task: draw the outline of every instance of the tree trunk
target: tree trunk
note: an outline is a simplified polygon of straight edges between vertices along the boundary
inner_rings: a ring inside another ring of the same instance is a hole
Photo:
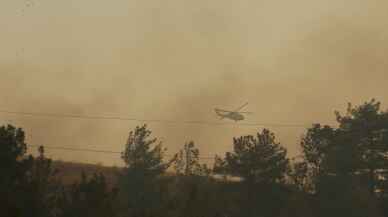
[[[369,172],[369,191],[371,194],[371,195],[375,196],[375,189],[376,191],[375,187],[376,183],[375,185],[376,181],[375,183],[375,169],[370,169]]]

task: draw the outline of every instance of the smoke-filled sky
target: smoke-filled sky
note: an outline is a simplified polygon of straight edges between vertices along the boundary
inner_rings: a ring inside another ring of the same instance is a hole
[[[166,0],[113,0],[0,0],[0,110],[90,115],[119,116],[142,119],[162,119],[180,121],[219,121],[213,112],[214,107],[233,109],[248,101],[247,110],[255,113],[248,116],[248,122],[282,124],[334,123],[334,110],[344,110],[348,101],[357,105],[374,97],[386,104],[388,100],[387,84],[388,52],[388,2],[377,0],[324,0],[318,1],[304,0],[290,1],[268,0],[211,0]],[[84,120],[18,116],[0,113],[0,121],[22,127],[26,130],[29,144],[74,147],[122,151],[128,134],[139,122],[108,120]],[[162,140],[171,153],[176,152],[186,141],[195,140],[203,156],[211,156],[231,150],[233,136],[257,133],[260,127],[232,125],[228,126],[153,123],[149,125],[155,136]],[[120,165],[119,155],[53,150],[47,150],[48,154],[56,159]],[[305,129],[289,127],[268,127],[276,133],[280,142],[287,147],[291,157],[298,154],[298,142]]]

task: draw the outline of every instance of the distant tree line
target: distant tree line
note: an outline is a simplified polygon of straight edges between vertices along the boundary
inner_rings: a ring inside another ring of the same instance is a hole
[[[118,175],[118,182],[111,187],[103,174],[96,173],[92,176],[80,175],[79,181],[68,186],[61,182],[51,159],[46,158],[43,145],[36,156],[28,155],[24,131],[11,125],[0,127],[0,216],[11,217],[82,217],[86,216],[101,217],[258,217],[379,217],[388,216],[388,111],[382,111],[380,104],[375,99],[358,106],[348,105],[347,113],[343,114],[335,112],[338,127],[316,124],[307,129],[300,142],[301,156],[296,160],[289,160],[285,147],[277,141],[274,133],[267,129],[263,129],[256,134],[233,138],[233,150],[215,158],[215,162],[211,168],[199,161],[200,153],[194,142],[190,141],[172,159],[165,159],[166,148],[152,134],[146,125],[136,127],[129,135],[126,145],[121,157],[126,165]],[[175,170],[174,176],[165,172],[169,167]],[[233,180],[226,178],[232,176],[239,179]]]

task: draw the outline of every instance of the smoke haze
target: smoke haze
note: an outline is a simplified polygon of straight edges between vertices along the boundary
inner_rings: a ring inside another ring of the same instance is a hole
[[[120,0],[116,1],[90,0],[32,0],[33,4],[29,7],[24,0],[3,0],[0,8],[1,46],[0,57],[0,110],[57,113],[87,115],[108,115],[142,119],[218,121],[213,111],[214,107],[233,109],[244,103],[249,102],[248,110],[255,113],[247,117],[249,122],[284,124],[334,123],[334,110],[344,110],[348,101],[357,104],[375,97],[384,103],[388,101],[387,83],[388,49],[388,3],[383,1],[341,0],[312,1],[302,0],[297,1],[251,0],[232,1],[226,0],[204,1],[175,0],[163,1]],[[129,131],[142,122],[42,118],[0,114],[0,120],[25,128],[28,135],[28,143],[39,145],[77,147],[121,151]],[[194,140],[205,157],[231,150],[232,137],[257,132],[261,128],[244,126],[220,126],[149,123],[155,135],[160,138],[171,153],[175,153],[187,140]],[[48,150],[49,154],[58,159],[119,165],[121,161],[117,155]],[[288,148],[291,156],[298,154],[298,141],[305,129],[268,127],[277,134],[278,140]]]

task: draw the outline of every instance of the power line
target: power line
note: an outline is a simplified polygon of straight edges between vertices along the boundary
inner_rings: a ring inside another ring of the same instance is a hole
[[[63,150],[74,151],[92,152],[101,153],[117,154],[121,154],[121,152],[115,151],[103,150],[91,149],[79,148],[75,148],[60,146],[47,146],[43,145],[44,148],[51,149]],[[34,147],[39,147],[41,146],[35,145],[29,145],[27,146]]]
[[[116,154],[121,154],[122,152],[117,151],[101,150],[95,149],[77,148],[68,147],[60,146],[43,146],[44,148],[58,150],[74,151],[89,152],[99,153]],[[199,157],[199,159],[213,160],[215,158],[213,157]],[[29,145],[27,146],[34,147],[41,147],[38,145]],[[173,157],[176,155],[164,155],[167,157]]]
[[[65,114],[55,113],[49,113],[29,112],[25,112],[5,110],[0,110],[0,113],[15,115],[29,116],[36,117],[46,117],[66,119],[78,119],[101,120],[106,120],[129,121],[143,122],[156,123],[179,124],[187,124],[210,125],[231,125],[250,126],[273,127],[287,127],[302,128],[306,128],[312,124],[287,124],[265,123],[233,123],[219,122],[197,121],[184,121],[186,120],[179,121],[173,120],[151,119],[146,119],[130,118],[118,116],[108,116],[86,115]]]

